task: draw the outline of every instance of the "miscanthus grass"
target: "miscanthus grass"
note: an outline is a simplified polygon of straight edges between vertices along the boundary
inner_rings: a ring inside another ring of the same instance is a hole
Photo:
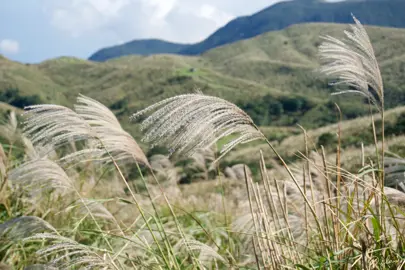
[[[217,97],[207,96],[200,93],[194,94],[188,94],[166,99],[132,115],[131,119],[135,120],[151,111],[155,111],[142,122],[141,129],[146,131],[143,141],[151,144],[152,146],[160,144],[167,145],[169,149],[170,153],[182,154],[191,156],[199,150],[209,149],[219,140],[235,133],[240,136],[224,145],[220,152],[222,154],[217,160],[230,151],[237,145],[247,143],[259,139],[264,139],[264,135],[260,132],[253,122],[250,116],[233,104]]]
[[[160,145],[169,149],[168,153],[147,158],[135,139],[123,129],[115,115],[97,100],[80,94],[73,108],[50,104],[34,105],[26,108],[23,134],[19,130],[15,115],[11,114],[1,135],[12,144],[21,144],[25,151],[17,162],[12,152],[0,148],[1,200],[0,249],[0,260],[19,269],[38,267],[42,269],[402,269],[404,265],[404,162],[400,157],[384,159],[384,125],[381,136],[383,146],[379,148],[377,132],[374,127],[376,158],[367,160],[364,150],[359,151],[360,168],[356,172],[346,170],[342,165],[341,132],[339,123],[336,157],[332,163],[323,148],[311,150],[308,135],[304,129],[305,152],[299,153],[301,160],[289,166],[247,113],[228,101],[198,92],[168,98],[131,115],[132,122],[143,119],[140,125],[144,135],[142,141],[150,147]],[[381,115],[384,123],[384,89],[378,63],[365,28],[354,18],[355,23],[342,39],[326,36],[319,48],[322,73],[335,79],[333,85],[341,87],[335,94],[356,93],[365,96]],[[220,165],[222,158],[237,147],[260,139],[269,146],[278,162],[272,170],[267,167],[262,148],[258,155],[259,179],[254,179],[246,165],[237,166],[244,181],[224,179],[223,169]],[[204,194],[185,196],[178,185],[182,168],[192,172],[194,177],[201,180],[196,189]],[[221,184],[221,190],[202,191],[212,177],[214,171]],[[184,168],[176,167],[175,161],[187,156]],[[138,175],[130,182],[128,168],[134,168]],[[227,141],[217,153],[216,148],[222,141]],[[142,190],[138,190],[135,181],[142,182]]]

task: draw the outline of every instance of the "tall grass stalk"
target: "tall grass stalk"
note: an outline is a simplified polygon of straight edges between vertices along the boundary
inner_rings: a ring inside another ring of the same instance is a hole
[[[147,219],[143,210],[140,204],[128,183],[126,179],[111,153],[108,151],[106,147],[104,147],[108,155],[113,163],[115,168],[119,174],[120,178],[123,182],[130,193],[131,196],[135,204],[143,219],[147,226],[147,227],[151,234],[154,241],[157,246],[159,251],[166,266],[169,268],[171,267],[169,262],[165,255],[165,254],[150,225],[148,219]],[[102,141],[100,143],[104,145]]]
[[[305,202],[308,206],[313,216],[320,233],[321,239],[323,242],[325,238],[323,232],[319,218],[318,218],[314,208],[313,207],[302,189],[293,173],[291,171],[289,167],[284,160],[266,137],[265,139],[266,143],[267,143],[273,152],[282,163],[288,174],[291,178],[297,187]]]
[[[226,228],[230,228],[229,227],[228,216],[226,205],[225,187],[223,183],[220,171],[220,165],[218,161],[216,164],[216,170],[217,172],[219,185],[221,186],[221,200],[224,213],[225,223]],[[229,229],[227,230],[228,238],[228,245],[231,249],[232,248],[231,241],[231,233],[232,233]],[[214,146],[216,151],[214,153],[218,152],[217,151],[217,146],[215,143]],[[215,155],[215,160],[217,160],[216,153]],[[229,251],[232,253],[232,250]]]
[[[174,219],[176,226],[176,227],[180,234],[182,239],[184,241],[190,256],[196,263],[200,268],[201,266],[199,260],[197,259],[188,244],[187,239],[182,229],[175,213],[168,199],[154,173],[152,169],[151,168],[151,173],[160,190],[162,195],[164,198],[166,203],[170,210],[170,212]],[[153,206],[160,222],[162,224],[161,220],[159,216],[155,207],[156,206]],[[148,195],[153,205],[153,200],[151,196],[149,191],[148,190]],[[163,231],[167,240],[167,236],[166,233],[163,228]],[[141,171],[138,164],[137,163],[138,169],[141,174]],[[172,248],[170,242],[169,245],[170,249],[172,252]],[[143,179],[145,186],[147,185],[144,179]],[[176,263],[178,267],[180,267],[177,263],[176,259],[175,262]]]

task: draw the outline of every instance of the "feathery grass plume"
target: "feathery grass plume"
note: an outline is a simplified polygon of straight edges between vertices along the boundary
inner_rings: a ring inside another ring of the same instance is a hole
[[[191,170],[193,172],[194,178],[198,179],[199,178],[204,180],[208,180],[209,178],[209,173],[216,170],[215,164],[211,163],[215,160],[215,153],[213,148],[211,147],[212,148],[201,149],[196,151],[191,157],[193,161],[193,162],[189,163],[186,168],[187,170]]]
[[[170,184],[175,184],[179,181],[180,177],[177,171],[177,169],[171,162],[167,156],[159,154],[158,154],[151,156],[149,160],[151,167],[157,173],[156,175],[158,178],[160,183],[165,182]]]
[[[55,150],[52,145],[38,145],[34,146],[31,140],[24,136],[22,136],[22,141],[25,147],[25,153],[28,160],[34,160],[43,158],[47,158],[53,160],[57,159],[57,154]]]
[[[149,166],[148,160],[142,150],[132,136],[122,128],[118,120],[112,112],[105,106],[99,102],[83,95],[81,95],[77,98],[77,102],[74,106],[77,113],[81,116],[97,135],[97,136],[102,142],[107,151],[113,156],[116,161],[121,161],[132,162],[133,160]],[[106,162],[111,160],[107,157],[105,157]]]
[[[176,245],[177,248],[183,248],[187,246],[193,251],[199,251],[200,253],[199,258],[198,258],[201,264],[205,265],[208,263],[212,263],[213,259],[221,262],[227,265],[227,261],[212,247],[199,241],[190,239],[181,239]]]
[[[152,147],[158,144],[168,144],[171,153],[185,154],[191,156],[199,149],[206,149],[214,144],[219,140],[233,134],[240,134],[237,138],[224,145],[221,151],[222,156],[231,150],[237,145],[264,138],[264,135],[257,129],[252,120],[246,113],[235,105],[220,98],[209,96],[200,93],[180,95],[166,99],[151,106],[132,115],[131,118],[133,120],[152,111],[155,111],[142,122],[141,130],[148,130],[143,139],[144,142],[152,143]]]
[[[377,60],[375,56],[373,48],[368,35],[365,29],[357,19],[352,15],[355,22],[351,27],[351,31],[345,31],[346,39],[342,40],[329,36],[322,37],[325,41],[319,46],[319,50],[321,61],[325,62],[321,68],[321,72],[339,79],[334,84],[338,85],[343,84],[347,85],[349,89],[343,90],[334,94],[349,93],[358,93],[363,95],[370,99],[377,107],[382,112],[384,105],[384,95],[383,82]]]
[[[106,107],[97,101],[82,95],[80,95],[77,100],[74,110],[62,106],[45,104],[26,107],[28,117],[24,131],[31,140],[34,146],[50,146],[57,147],[74,141],[87,140],[87,146],[82,150],[76,151],[62,158],[61,161],[68,162],[74,160],[80,160],[85,158],[107,162],[111,162],[109,155],[110,153],[116,161],[122,161],[126,162],[135,160],[143,164],[148,165],[147,159],[143,152],[134,139],[127,132],[123,130],[113,113]]]
[[[26,135],[32,142],[34,146],[38,145],[43,146],[50,145],[56,147],[63,145],[73,140],[75,141],[88,139],[95,136],[90,127],[84,120],[82,117],[72,110],[64,106],[48,104],[44,104],[25,107],[24,115],[28,116],[25,122],[24,132]]]
[[[13,143],[17,140],[19,136],[18,123],[15,112],[13,111],[11,111],[8,117],[8,122],[0,127],[0,137],[2,137],[6,139],[10,142]]]
[[[32,216],[22,216],[10,220],[0,224],[0,240],[5,239],[13,241],[20,240],[24,238],[29,237],[37,233],[44,232],[56,232],[56,229],[46,221],[38,217]]]
[[[92,215],[92,217],[97,218],[104,221],[111,221],[115,222],[115,219],[111,212],[99,201],[91,199],[81,198],[73,204],[65,209],[66,212],[69,212],[75,210],[82,216],[88,216],[90,211]]]
[[[54,190],[63,194],[69,192],[74,192],[75,188],[73,182],[62,168],[55,162],[45,158],[29,161],[14,169],[10,172],[9,179],[12,185],[23,187],[24,191],[29,191],[33,199],[38,199],[43,191],[49,191]]]
[[[56,234],[46,233],[40,233],[23,240],[27,242],[42,240],[48,240],[52,242],[51,244],[44,247],[37,251],[38,255],[44,258],[52,258],[49,262],[49,266],[59,269],[75,269],[77,266],[81,269],[116,269],[113,261],[107,256],[107,251],[102,255],[92,249],[88,246],[80,244],[73,240]]]
[[[159,172],[164,171],[168,169],[174,168],[174,166],[167,156],[160,154],[156,154],[152,156],[151,156],[149,160],[150,160],[151,168],[156,171]]]

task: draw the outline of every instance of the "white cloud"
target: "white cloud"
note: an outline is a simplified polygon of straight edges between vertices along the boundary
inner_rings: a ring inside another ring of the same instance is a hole
[[[109,37],[113,43],[112,39],[129,41],[138,38],[158,38],[178,42],[195,42],[200,41],[235,17],[255,12],[278,1],[279,0],[260,0],[250,1],[249,6],[246,5],[246,0],[41,0],[52,25],[56,28],[76,38],[84,38],[92,35]]]
[[[16,54],[18,53],[20,48],[19,43],[18,41],[10,39],[4,39],[0,41],[0,50],[2,53],[9,54]]]
[[[203,4],[200,8],[198,14],[200,16],[203,18],[214,21],[217,25],[217,26],[221,26],[234,18],[234,16],[226,12],[220,10],[216,7],[212,5],[208,4]]]
[[[92,31],[101,29],[107,26],[112,22],[119,17],[122,11],[130,2],[130,0],[69,0],[65,1],[59,0],[45,0],[45,12],[50,18],[51,24],[58,29],[66,32],[74,37],[79,37]]]
[[[160,22],[164,22],[166,17],[176,6],[178,2],[178,0],[141,0],[140,5],[144,12],[151,15],[150,16],[149,22],[153,24],[159,24],[155,22],[157,21]]]

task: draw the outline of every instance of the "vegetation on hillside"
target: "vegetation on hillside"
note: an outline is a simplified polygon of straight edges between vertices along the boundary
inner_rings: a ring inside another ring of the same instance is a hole
[[[32,103],[55,103],[69,106],[73,104],[76,96],[80,93],[98,100],[112,109],[124,126],[135,137],[139,139],[140,133],[137,125],[130,125],[128,119],[130,113],[165,98],[195,90],[199,90],[206,94],[218,96],[238,105],[248,113],[258,125],[284,126],[288,125],[295,127],[297,123],[308,129],[317,127],[337,121],[334,103],[338,103],[342,110],[344,119],[352,119],[368,112],[368,101],[358,95],[349,99],[339,96],[329,96],[333,89],[317,71],[318,63],[317,47],[321,41],[320,36],[327,34],[341,37],[345,27],[340,25],[324,24],[295,25],[283,31],[268,33],[252,39],[239,42],[209,51],[200,57],[192,57],[171,55],[137,56],[128,56],[101,63],[66,57],[54,59],[35,65],[25,65],[0,58],[0,93],[5,93],[9,87],[18,89],[18,97],[36,98]],[[405,50],[403,46],[395,46],[405,42],[403,29],[367,27],[380,64],[387,92],[385,102],[387,108],[402,105],[405,100],[404,78]]]
[[[401,0],[391,0],[339,1],[334,2],[314,0],[295,0],[293,1],[283,1],[273,5],[249,16],[238,17],[219,29],[207,38],[199,43],[187,45],[168,43],[164,41],[154,41],[151,45],[149,40],[135,40],[125,44],[103,49],[92,55],[89,59],[96,61],[104,61],[108,59],[119,57],[130,54],[134,54],[147,55],[159,53],[172,53],[184,55],[199,55],[214,48],[257,36],[271,31],[280,30],[295,24],[312,23],[338,23],[347,24],[352,22],[350,14],[357,14],[357,17],[362,20],[363,24],[378,26],[405,28],[405,22],[402,12],[405,8],[405,3]]]
[[[388,114],[385,109],[385,89],[372,45],[363,26],[355,19],[356,24],[346,34],[345,39],[325,38],[319,48],[322,62],[321,72],[352,88],[345,92],[350,98],[355,90],[369,99],[369,112],[377,116],[335,124],[336,141],[329,135],[320,135],[321,150],[316,153],[305,128],[301,134],[303,151],[297,148],[289,150],[300,151],[301,159],[289,165],[265,133],[245,111],[225,99],[200,93],[174,95],[132,114],[132,121],[140,120],[143,140],[148,146],[165,146],[171,155],[146,155],[132,136],[123,128],[113,112],[99,101],[80,94],[72,107],[50,104],[31,105],[25,108],[23,130],[14,111],[0,128],[2,141],[0,147],[0,268],[6,269],[165,269],[402,269],[404,265],[404,216],[405,194],[404,159],[390,153],[399,141],[391,135],[401,132],[403,108],[393,110]],[[257,151],[258,177],[244,164],[220,167],[224,157],[241,144],[265,141],[267,148]],[[373,140],[369,146],[356,149],[357,166],[353,168],[353,162],[346,163],[343,133],[353,121],[362,127],[372,125],[372,130],[362,129],[365,139],[370,133]],[[196,185],[179,186],[185,174],[201,181]],[[264,153],[272,153],[274,163],[267,164]],[[294,108],[296,103],[284,100]],[[292,142],[299,143],[297,138],[291,137]],[[333,157],[333,162],[328,158],[329,152]]]
[[[23,109],[26,106],[34,104],[38,104],[41,103],[41,99],[36,95],[21,95],[18,88],[10,87],[6,87],[2,88],[4,89],[0,94],[0,101],[8,104],[15,107]]]

